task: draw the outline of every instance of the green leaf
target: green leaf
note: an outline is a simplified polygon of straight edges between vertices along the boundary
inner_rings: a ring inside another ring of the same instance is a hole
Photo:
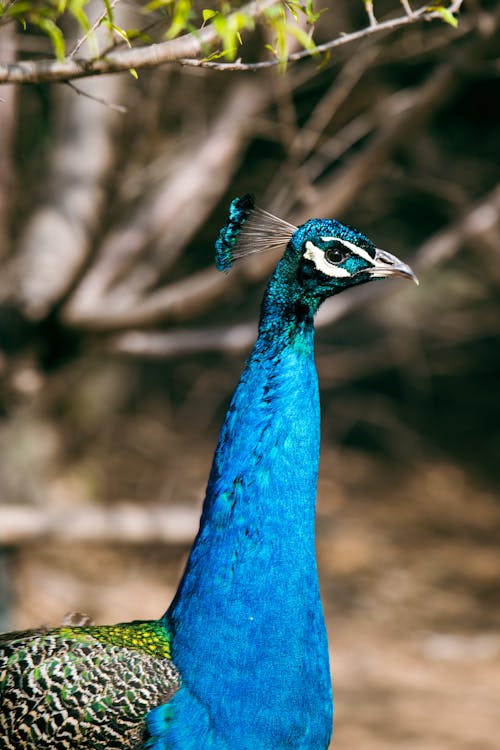
[[[192,14],[192,5],[191,0],[176,0],[174,4],[174,9],[172,23],[166,35],[166,39],[173,39],[187,29],[188,23]]]
[[[265,9],[264,14],[265,17],[272,22],[276,20],[280,20],[284,21],[286,18],[284,7],[280,5],[273,5]]]
[[[212,9],[206,8],[208,9],[203,9],[202,12],[203,22],[205,23],[212,18],[217,15],[218,12]]]
[[[286,2],[285,4],[288,9],[296,22],[297,24],[299,21],[299,16],[297,10],[297,6],[300,10],[302,8],[295,2]]]
[[[90,22],[84,10],[85,5],[87,4],[87,0],[70,0],[68,7],[69,11],[77,21],[81,27],[84,32],[88,33],[91,27]]]
[[[313,7],[313,0],[306,0],[304,10],[308,23],[312,26],[319,19],[322,14],[328,10],[328,8],[323,8],[316,12]]]
[[[106,22],[106,24],[111,31],[116,33],[119,37],[125,41],[128,46],[131,47],[130,39],[128,32],[120,27],[113,23]]]
[[[122,30],[126,35],[127,39],[130,41],[134,40],[138,40],[147,44],[152,44],[153,42],[151,36],[146,33],[142,30],[138,28],[130,28],[132,29]]]
[[[16,3],[12,5],[7,9],[6,14],[13,17],[19,16],[24,14],[28,12],[32,7],[32,3],[27,1]]]
[[[108,20],[112,23],[113,23],[114,19],[114,13],[113,8],[110,2],[110,0],[103,0],[104,5],[106,10],[106,16]]]
[[[131,68],[130,67],[129,72],[134,79],[138,80],[138,74],[135,68]]]
[[[240,31],[246,29],[253,30],[255,26],[254,18],[248,14],[241,11],[236,13],[231,14],[230,20],[236,30]]]
[[[226,57],[231,60],[235,58],[238,47],[242,42],[240,32],[245,29],[253,29],[255,25],[252,17],[241,11],[232,13],[227,17],[219,13],[213,18],[212,24],[221,40]]]
[[[296,39],[303,48],[313,53],[316,49],[316,45],[312,38],[301,28],[292,24],[287,24],[287,29],[288,33]]]
[[[431,12],[435,12],[441,15],[441,16],[445,22],[454,28],[458,28],[458,21],[448,8],[441,5],[434,5],[428,6],[427,10]]]
[[[280,62],[279,68],[282,73],[286,69],[286,65],[288,54],[288,41],[286,31],[286,24],[276,24],[275,30],[276,56]]]
[[[167,7],[173,5],[175,0],[152,0],[144,6],[142,11],[149,12]]]
[[[33,24],[37,26],[48,35],[52,43],[57,60],[63,60],[65,56],[65,41],[61,30],[52,19],[43,17],[38,15],[34,15],[29,19]]]
[[[326,50],[321,57],[321,61],[317,67],[318,72],[322,70],[327,66],[330,61],[331,57],[331,53],[330,50]]]
[[[217,60],[223,58],[227,58],[227,53],[228,52],[219,50],[212,53],[203,58],[204,62],[208,61]]]

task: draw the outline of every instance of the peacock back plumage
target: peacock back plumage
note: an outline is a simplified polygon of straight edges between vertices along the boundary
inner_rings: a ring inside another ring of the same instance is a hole
[[[144,740],[144,717],[152,708],[169,700],[179,686],[179,675],[171,660],[171,638],[163,623],[154,621],[125,623],[112,626],[65,627],[48,630],[38,629],[0,636],[0,748],[7,750],[20,750],[35,748],[39,750],[118,750],[141,748]]]

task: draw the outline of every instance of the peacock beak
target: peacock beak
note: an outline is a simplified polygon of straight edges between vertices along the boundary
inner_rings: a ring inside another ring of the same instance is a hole
[[[400,276],[408,278],[412,280],[419,286],[419,281],[410,266],[401,261],[400,259],[386,251],[377,248],[373,262],[373,267],[366,270],[373,277],[383,278],[391,276]]]

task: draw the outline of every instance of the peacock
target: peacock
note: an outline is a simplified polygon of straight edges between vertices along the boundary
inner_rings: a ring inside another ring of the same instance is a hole
[[[228,409],[215,452],[198,531],[174,600],[160,619],[109,625],[72,625],[0,635],[0,750],[324,750],[330,742],[333,708],[327,638],[320,595],[315,552],[315,509],[320,439],[319,393],[314,357],[314,315],[324,300],[353,286],[395,275],[417,280],[410,267],[391,254],[377,248],[364,234],[333,219],[312,219],[297,227],[257,207],[249,194],[231,201],[228,220],[216,243],[216,266],[227,272],[235,259],[251,253],[280,248],[283,253],[264,293],[257,339]]]

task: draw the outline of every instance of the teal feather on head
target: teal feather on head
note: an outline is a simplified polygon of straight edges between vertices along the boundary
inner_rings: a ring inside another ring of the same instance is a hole
[[[233,260],[233,256],[232,252],[237,242],[242,227],[248,218],[255,205],[254,196],[247,192],[244,196],[233,199],[230,205],[228,222],[221,230],[215,245],[216,249],[216,257],[215,262],[218,270],[227,272],[231,268]]]
[[[249,193],[233,200],[230,205],[228,222],[221,230],[215,245],[216,249],[215,263],[219,271],[229,271],[235,259],[245,257],[250,254],[276,250],[283,252],[295,231],[297,227],[256,206],[253,195]]]

